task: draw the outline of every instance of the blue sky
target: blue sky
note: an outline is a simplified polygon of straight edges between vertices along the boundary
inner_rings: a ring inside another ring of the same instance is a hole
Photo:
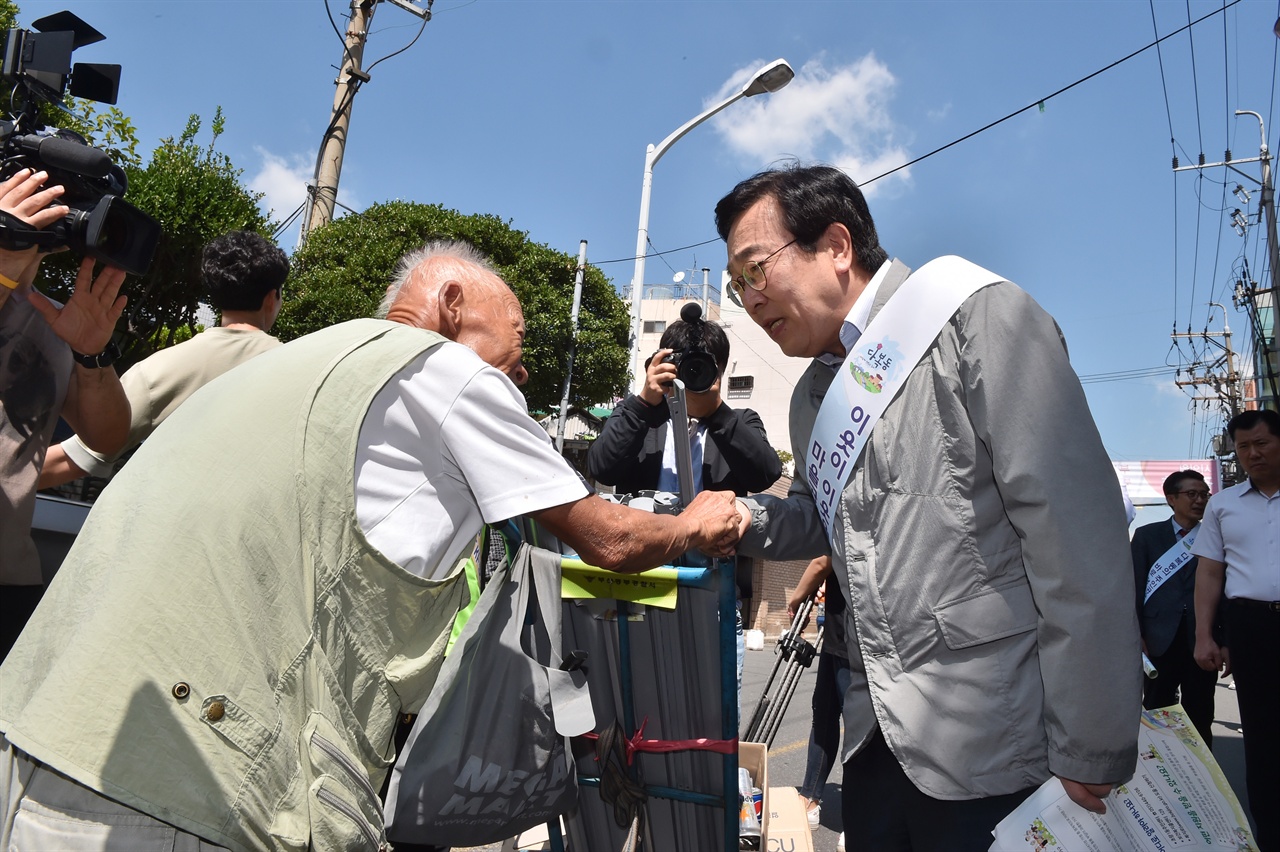
[[[419,42],[375,68],[355,104],[339,200],[354,209],[397,198],[502,216],[535,240],[576,255],[579,239],[589,240],[588,256],[629,293],[645,147],[660,140],[767,61],[785,56],[798,75],[782,92],[739,102],[677,143],[656,167],[650,225],[651,252],[646,279],[660,284],[676,272],[725,265],[712,220],[713,205],[735,182],[786,156],[835,163],[863,182],[1037,101],[1216,9],[1223,3],[1114,0],[824,2],[529,0],[439,0]],[[885,249],[914,267],[942,254],[960,254],[1022,285],[1058,319],[1082,377],[1186,363],[1171,348],[1170,330],[1204,330],[1212,301],[1225,302],[1236,349],[1247,346],[1248,320],[1231,307],[1229,282],[1243,257],[1257,279],[1265,273],[1264,230],[1253,221],[1242,239],[1229,225],[1232,207],[1257,220],[1257,186],[1223,169],[1173,175],[1171,129],[1182,162],[1258,155],[1258,121],[1230,115],[1237,108],[1260,112],[1274,145],[1277,0],[1245,0],[1152,49],[957,146],[865,186]],[[134,119],[145,146],[181,131],[190,112],[209,117],[222,105],[228,125],[220,144],[282,219],[300,202],[331,107],[340,45],[320,0],[99,0],[77,3],[23,2],[20,23],[69,7],[108,37],[77,52],[76,60],[124,64],[119,106]],[[1086,383],[1091,409],[1114,459],[1203,457],[1220,418],[1194,410],[1170,372],[1137,380]],[[420,21],[387,2],[376,9],[364,66],[409,43]],[[1247,207],[1229,193],[1239,181],[1253,192]],[[348,5],[329,0],[340,29]]]

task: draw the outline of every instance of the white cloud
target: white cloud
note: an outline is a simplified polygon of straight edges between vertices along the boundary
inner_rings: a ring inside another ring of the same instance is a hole
[[[262,167],[249,181],[249,188],[264,195],[259,204],[271,217],[281,220],[288,216],[306,200],[306,185],[312,178],[313,170],[304,155],[294,154],[287,158],[273,154],[261,147],[254,147],[262,160]]]
[[[307,198],[307,185],[313,181],[314,171],[313,155],[300,154],[278,155],[256,145],[255,150],[262,159],[262,167],[247,181],[250,190],[264,194],[259,204],[269,217],[281,222],[293,215]],[[340,183],[335,218],[340,218],[348,213],[347,209],[362,210],[362,203]],[[280,236],[279,241],[282,246],[296,245],[300,228],[301,213]]]
[[[886,65],[870,54],[849,65],[828,67],[822,54],[805,63],[788,86],[773,94],[744,99],[715,117],[712,124],[730,148],[744,159],[762,166],[784,157],[795,157],[804,162],[820,161],[835,164],[860,183],[906,162],[910,155],[896,137],[899,131],[888,109],[897,81]],[[708,106],[741,89],[764,62],[754,62],[735,73],[708,102]],[[908,169],[895,173],[894,178],[906,178]],[[867,194],[873,194],[879,183],[866,187]]]
[[[951,111],[952,105],[950,102],[938,108],[931,109],[926,112],[926,117],[932,121],[941,121],[947,118]]]

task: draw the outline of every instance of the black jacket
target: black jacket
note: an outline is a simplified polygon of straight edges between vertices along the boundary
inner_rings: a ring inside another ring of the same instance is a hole
[[[1194,557],[1155,591],[1150,600],[1143,603],[1149,572],[1156,560],[1171,548],[1177,539],[1170,519],[1138,527],[1135,531],[1131,542],[1140,629],[1150,657],[1162,655],[1167,651],[1183,618],[1188,619],[1188,634],[1194,642],[1194,599],[1195,573],[1198,560]]]
[[[588,471],[592,477],[603,484],[614,486],[618,493],[634,494],[640,491],[656,489],[660,474],[670,413],[665,399],[657,406],[651,406],[633,394],[619,404],[605,423],[602,434],[592,443],[587,456]],[[703,459],[702,481],[704,490],[730,490],[739,496],[764,491],[781,477],[781,464],[776,451],[769,445],[762,419],[751,409],[734,410],[722,402],[718,409],[703,421],[707,428]]]

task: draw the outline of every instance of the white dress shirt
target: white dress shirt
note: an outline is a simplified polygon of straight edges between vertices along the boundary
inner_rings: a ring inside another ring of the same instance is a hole
[[[1262,601],[1280,601],[1280,491],[1268,497],[1253,487],[1251,481],[1245,481],[1213,495],[1208,502],[1200,530],[1191,549],[1195,555],[1224,563],[1226,567],[1225,595],[1229,598],[1245,598]]]

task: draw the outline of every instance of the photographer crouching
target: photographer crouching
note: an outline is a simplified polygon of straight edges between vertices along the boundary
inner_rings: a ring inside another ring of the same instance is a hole
[[[32,288],[43,255],[35,245],[22,250],[0,249],[0,551],[0,661],[7,655],[44,591],[39,558],[31,533],[37,481],[57,419],[61,416],[92,448],[109,450],[120,444],[128,434],[130,408],[117,374],[111,367],[110,340],[126,300],[118,294],[126,273],[108,265],[94,278],[94,259],[88,258],[81,264],[72,297],[62,306]],[[71,208],[57,202],[63,194],[62,185],[47,186],[48,173],[23,168],[0,184],[0,223],[18,221],[38,230],[62,221]]]
[[[679,493],[667,395],[678,376],[685,383],[694,494],[705,490],[732,491],[739,496],[764,491],[781,477],[781,461],[769,442],[761,416],[751,409],[734,410],[721,399],[721,383],[729,361],[730,345],[722,326],[703,319],[700,305],[690,302],[681,309],[681,319],[669,324],[659,341],[660,348],[646,363],[645,383],[639,395],[630,395],[617,406],[607,420],[600,436],[592,442],[587,457],[588,473],[600,483],[614,486],[617,493],[635,495],[646,490]],[[742,604],[752,596],[750,558],[737,556],[738,627],[737,670],[740,693],[744,656]]]

